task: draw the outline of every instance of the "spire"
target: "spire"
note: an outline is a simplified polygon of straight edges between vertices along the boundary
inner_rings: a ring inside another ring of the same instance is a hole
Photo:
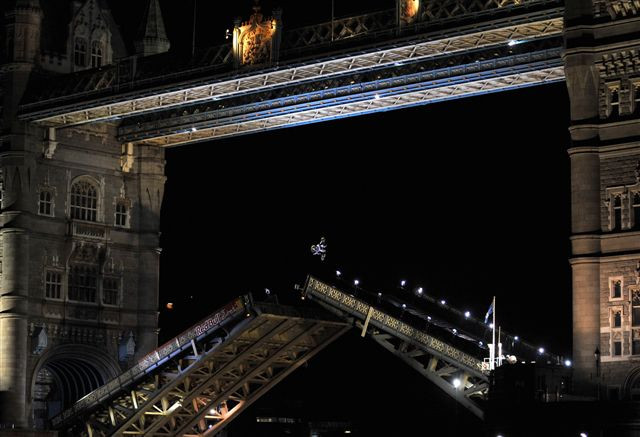
[[[167,37],[161,10],[158,0],[149,0],[145,18],[140,29],[138,37],[135,42],[136,52],[145,56],[162,53],[168,51],[170,47],[170,42]]]

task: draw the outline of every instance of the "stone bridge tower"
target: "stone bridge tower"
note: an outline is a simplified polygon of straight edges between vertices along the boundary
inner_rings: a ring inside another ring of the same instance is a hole
[[[638,399],[640,393],[640,237],[640,112],[637,107],[640,83],[640,44],[637,39],[640,22],[637,2],[622,0],[567,0],[565,17],[565,70],[571,105],[571,145],[570,149],[572,196],[572,257],[573,291],[574,387],[586,395],[611,399],[626,398]]]
[[[55,79],[55,74],[99,67],[128,54],[105,0],[70,1],[65,22],[60,22],[60,11],[49,11],[60,3],[35,0],[5,1],[0,76],[2,107],[2,129],[0,135],[0,428],[44,427],[46,419],[117,374],[133,360],[156,347],[159,252],[159,217],[164,185],[164,150],[153,147],[124,148],[115,138],[115,124],[80,126],[57,130],[45,129],[19,121],[16,115],[22,98],[33,86]],[[157,0],[152,0],[139,38],[145,55],[169,49]]]

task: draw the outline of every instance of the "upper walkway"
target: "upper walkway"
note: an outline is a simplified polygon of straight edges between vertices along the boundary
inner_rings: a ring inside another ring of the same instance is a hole
[[[564,8],[560,0],[441,0],[422,4],[409,17],[398,8],[343,18],[326,23],[278,32],[281,21],[275,18],[269,28],[273,36],[264,56],[245,51],[239,41],[249,41],[253,27],[236,25],[233,42],[204,50],[193,57],[170,53],[143,58],[135,57],[121,60],[103,68],[42,80],[21,107],[21,118],[50,127],[61,127],[93,122],[123,120],[118,135],[123,142],[169,146],[331,119],[562,80],[564,76],[561,55]],[[252,20],[265,25],[261,16]]]

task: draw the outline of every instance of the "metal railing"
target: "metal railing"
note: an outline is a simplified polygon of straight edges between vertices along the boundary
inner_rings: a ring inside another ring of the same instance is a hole
[[[246,295],[237,298],[221,309],[201,321],[139,360],[137,364],[128,370],[101,387],[88,394],[79,400],[72,406],[53,418],[51,422],[54,428],[59,428],[65,422],[90,408],[99,402],[114,395],[154,368],[161,362],[178,352],[191,347],[191,341],[212,330],[217,329],[241,315],[245,314],[252,304],[250,296]]]
[[[346,312],[363,320],[368,320],[370,324],[376,325],[381,329],[395,335],[400,335],[442,356],[442,358],[464,366],[477,375],[489,373],[484,369],[482,360],[465,353],[441,340],[427,334],[357,298],[341,291],[310,276],[304,289],[305,293],[319,299],[335,308]]]

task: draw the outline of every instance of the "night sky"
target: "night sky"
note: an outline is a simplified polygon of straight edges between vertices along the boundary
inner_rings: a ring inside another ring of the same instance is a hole
[[[175,302],[174,311],[160,310],[161,340],[169,338],[241,293],[262,294],[265,286],[282,296],[292,297],[294,283],[302,284],[308,272],[325,274],[339,268],[348,279],[359,278],[364,288],[390,291],[402,279],[481,318],[496,295],[498,322],[506,329],[557,354],[571,355],[571,293],[569,257],[570,183],[568,155],[568,99],[565,84],[555,84],[223,140],[167,150],[167,182],[162,213],[161,304]],[[407,366],[353,331],[298,371],[234,423],[231,429],[242,429],[261,409],[291,401],[312,417],[353,419],[370,435],[472,435],[464,427],[476,425],[473,419]],[[233,1],[225,8],[200,1],[198,36],[199,46],[220,42],[236,15],[247,19],[252,1]],[[187,50],[191,37],[191,10],[180,8],[192,2],[161,1],[174,48]],[[329,19],[330,2],[297,2],[281,0],[286,26]],[[388,1],[336,1],[337,16],[394,4]],[[328,255],[323,264],[308,248],[323,236],[328,240]],[[433,422],[455,424],[433,433]],[[267,15],[273,3],[263,2]]]

